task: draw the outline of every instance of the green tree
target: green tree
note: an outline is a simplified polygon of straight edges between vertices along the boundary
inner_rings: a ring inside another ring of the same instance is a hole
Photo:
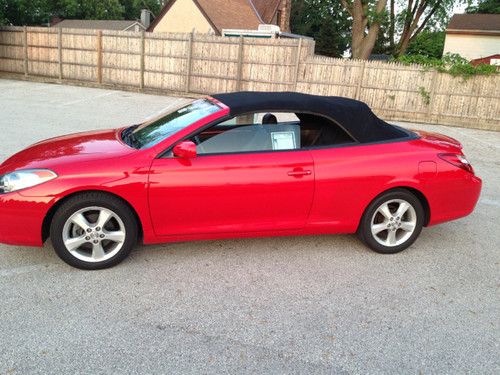
[[[65,18],[78,18],[81,12],[80,0],[53,0],[47,2],[47,11],[49,14],[49,16],[61,16]]]
[[[292,0],[291,25],[291,30],[295,33],[312,37],[316,42],[316,53],[334,57],[340,57],[347,49],[349,45],[350,33],[350,23],[347,12],[343,8],[337,0]]]
[[[372,54],[383,54],[390,55],[392,52],[391,48],[390,29],[390,23],[389,14],[386,12],[382,14],[381,13],[380,28],[377,39],[373,48]]]
[[[426,30],[417,35],[410,43],[406,52],[407,55],[420,55],[440,59],[442,56],[444,48],[445,36],[445,32],[442,31],[438,32],[434,32]]]
[[[498,0],[480,0],[479,3],[480,4],[468,6],[466,10],[466,13],[470,13],[491,14],[500,14],[500,1]]]
[[[352,17],[352,30],[351,45],[353,58],[367,59],[372,52],[378,40],[380,30],[384,27],[384,23],[388,22],[386,31],[389,43],[388,51],[395,56],[401,56],[405,53],[410,43],[424,30],[444,24],[448,19],[455,5],[466,2],[466,0],[339,0]]]
[[[123,5],[124,9],[124,15],[125,19],[139,19],[140,15],[142,9],[147,9],[153,13],[156,17],[158,15],[162,7],[162,6],[159,0],[121,0],[121,4]]]
[[[52,16],[58,16],[66,18],[79,19],[138,19],[142,8],[150,9],[154,14],[158,14],[161,8],[162,0],[0,0],[0,24],[27,25],[40,25],[48,22]]]
[[[77,18],[90,19],[123,19],[124,12],[124,8],[119,0],[79,0],[79,6],[80,16]]]
[[[6,4],[6,0],[0,0],[0,25],[4,25],[8,24],[8,20],[6,15],[6,11],[7,7]]]
[[[22,25],[39,25],[42,20],[46,20],[46,0],[0,0],[2,5],[2,13],[1,17],[4,24]]]

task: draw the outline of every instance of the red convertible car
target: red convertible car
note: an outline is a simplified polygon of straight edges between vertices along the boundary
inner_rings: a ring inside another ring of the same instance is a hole
[[[346,233],[357,233],[365,244],[379,253],[395,253],[411,246],[423,228],[465,216],[472,212],[480,195],[481,181],[463,154],[460,142],[443,135],[409,131],[382,121],[364,103],[346,98],[314,96],[296,93],[268,93],[243,92],[217,95],[189,102],[145,123],[121,129],[74,134],[40,142],[6,160],[0,167],[0,243],[40,247],[50,237],[57,255],[70,265],[85,269],[98,269],[112,266],[123,260],[140,238],[146,244],[180,241],[265,236]]]

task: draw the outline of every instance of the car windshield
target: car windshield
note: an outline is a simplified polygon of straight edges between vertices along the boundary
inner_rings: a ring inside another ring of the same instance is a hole
[[[207,99],[199,99],[172,111],[159,117],[144,123],[137,127],[131,134],[132,140],[131,144],[135,147],[141,149],[145,149],[153,146],[192,124],[211,114],[215,113],[221,109],[218,105]]]

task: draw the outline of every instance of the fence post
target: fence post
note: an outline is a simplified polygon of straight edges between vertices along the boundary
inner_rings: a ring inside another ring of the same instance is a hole
[[[27,26],[24,26],[23,29],[23,39],[24,59],[24,75],[27,77],[29,73],[29,67],[28,62],[29,64],[28,49],[28,41],[27,30]]]
[[[59,79],[62,80],[63,78],[63,63],[62,58],[63,60],[62,47],[62,28],[58,28],[58,52],[59,72]]]
[[[102,39],[103,37],[103,33],[101,30],[97,31],[97,82],[102,85],[103,75],[103,43]]]
[[[188,93],[190,92],[191,81],[192,67],[192,55],[193,49],[194,29],[193,32],[189,34],[188,45],[187,54],[186,79],[185,92]]]
[[[293,91],[296,91],[297,89],[300,63],[301,59],[302,47],[302,38],[299,38],[298,44],[297,47],[297,52],[295,66],[294,76],[293,87]]]
[[[236,91],[241,91],[242,80],[243,68],[243,55],[244,41],[243,36],[240,36],[239,44],[238,57],[237,79],[237,81]]]
[[[427,118],[429,121],[432,114],[432,108],[433,104],[435,101],[436,88],[437,84],[438,72],[437,70],[434,70],[432,75],[432,79],[431,84],[429,96],[429,103],[427,107]]]
[[[364,59],[361,68],[360,77],[359,75],[358,83],[356,88],[355,97],[356,100],[360,100],[362,85],[362,84],[364,77],[365,72],[366,62]]]
[[[140,61],[140,90],[144,89],[144,85],[145,65],[145,34],[144,29],[141,33],[141,49],[140,54],[141,52]]]

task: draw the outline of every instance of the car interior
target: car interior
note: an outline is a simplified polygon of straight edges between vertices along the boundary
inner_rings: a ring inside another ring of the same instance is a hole
[[[198,154],[246,152],[288,150],[329,146],[333,146],[356,143],[340,126],[327,118],[313,114],[301,113],[255,113],[234,117],[207,129],[193,137],[192,141],[196,143]]]

